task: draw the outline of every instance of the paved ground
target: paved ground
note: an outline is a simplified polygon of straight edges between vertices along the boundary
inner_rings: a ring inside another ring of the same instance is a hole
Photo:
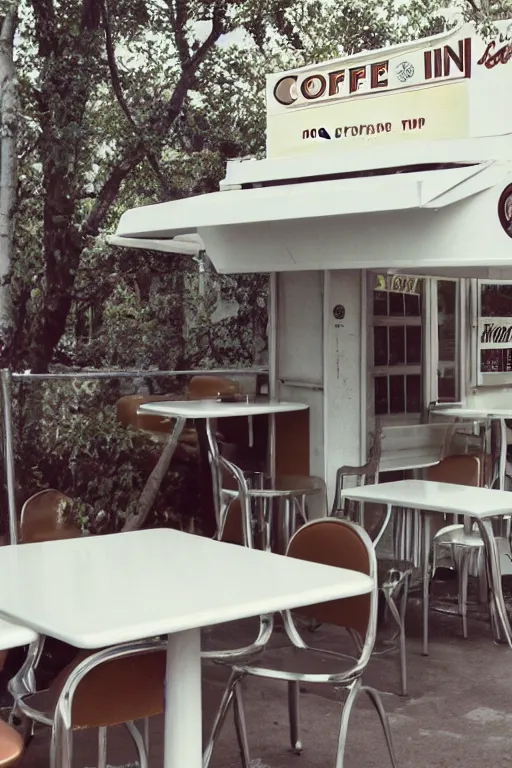
[[[404,768],[481,768],[487,763],[496,768],[510,764],[512,748],[512,652],[507,646],[494,646],[488,625],[479,619],[469,620],[469,639],[461,639],[459,618],[433,614],[431,622],[431,652],[428,658],[420,656],[420,607],[411,600],[408,615],[408,633],[409,697],[394,696],[398,682],[397,655],[392,655],[372,661],[365,681],[385,692],[384,700],[391,722],[399,765]],[[339,709],[333,691],[307,686],[301,699],[302,709],[304,752],[301,758],[291,754],[288,745],[286,688],[278,683],[250,680],[246,688],[245,701],[250,743],[254,768],[333,768]],[[346,755],[346,768],[379,768],[389,764],[377,716],[365,699],[360,697],[352,716]],[[204,683],[204,717],[207,730],[223,688],[224,670],[205,666]],[[232,724],[229,718],[212,761],[212,768],[235,768],[239,762]],[[109,765],[127,765],[135,759],[132,746],[123,729],[112,729],[109,738]],[[48,765],[48,732],[38,731],[23,759],[20,768],[41,768]],[[95,733],[82,733],[75,736],[75,767],[86,768],[96,766]],[[162,719],[155,719],[151,725],[151,768],[162,765]],[[338,640],[334,632],[321,629],[315,637],[315,644],[324,642],[332,647]],[[248,628],[237,624],[228,634],[231,645],[238,644]]]

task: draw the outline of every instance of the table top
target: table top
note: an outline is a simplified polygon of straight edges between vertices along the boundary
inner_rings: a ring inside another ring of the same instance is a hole
[[[209,418],[217,418],[239,416],[249,416],[297,411],[308,409],[308,404],[275,401],[255,402],[250,403],[244,402],[221,402],[214,400],[191,400],[189,401],[176,401],[154,402],[141,405],[138,412],[157,415],[163,417]]]
[[[372,580],[364,574],[250,549],[168,529],[153,529],[141,531],[0,548],[0,570],[9,575],[9,588],[0,592],[0,614],[44,634],[82,648],[97,648],[220,623],[314,603],[368,593],[372,588]]]
[[[460,514],[482,519],[512,513],[512,492],[431,481],[417,480],[402,480],[393,482],[378,484],[343,490],[340,497],[352,500],[371,502],[409,508],[452,514]]]
[[[472,407],[465,407],[461,406],[432,408],[432,413],[436,415],[443,415],[452,418],[458,418],[469,419],[473,418],[480,419],[494,418],[512,419],[512,408],[506,408],[498,407],[494,408],[490,405],[478,408]]]
[[[14,623],[0,619],[0,649],[1,651],[24,646],[33,643],[37,638],[37,633],[30,628]]]

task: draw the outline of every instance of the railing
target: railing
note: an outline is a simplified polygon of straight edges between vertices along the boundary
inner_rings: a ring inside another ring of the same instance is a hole
[[[8,505],[9,531],[9,539],[11,544],[18,544],[18,526],[15,493],[15,486],[16,478],[13,445],[12,402],[12,381],[23,382],[57,380],[74,380],[81,379],[98,380],[102,379],[147,378],[190,376],[202,374],[232,376],[242,376],[262,374],[268,374],[268,367],[254,367],[256,368],[175,370],[166,371],[154,370],[114,371],[88,371],[49,373],[36,374],[29,372],[13,373],[8,369],[1,369],[0,374],[3,431],[4,443],[4,469],[6,478]]]

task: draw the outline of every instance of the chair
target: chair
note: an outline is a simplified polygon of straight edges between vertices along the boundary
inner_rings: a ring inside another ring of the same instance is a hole
[[[241,392],[238,383],[224,377],[208,375],[196,375],[190,379],[187,389],[187,399],[193,400],[216,399],[220,397],[225,397],[236,396]]]
[[[241,697],[241,681],[248,676],[276,679],[288,682],[290,727],[293,748],[297,752],[301,751],[299,712],[299,683],[329,684],[346,690],[348,695],[342,707],[336,762],[336,768],[343,768],[344,753],[350,714],[358,694],[363,691],[368,695],[377,710],[384,732],[392,764],[396,768],[396,763],[388,721],[378,692],[362,684],[362,677],[372,653],[376,635],[377,607],[376,560],[371,540],[363,529],[352,523],[332,518],[323,518],[306,524],[295,533],[288,546],[287,556],[354,570],[368,574],[374,581],[375,586],[370,594],[352,598],[332,601],[299,609],[295,612],[303,617],[347,629],[355,642],[357,657],[335,652],[323,652],[307,646],[300,634],[290,611],[283,612],[284,626],[290,645],[270,650],[267,645],[259,656],[249,661],[225,659],[222,663],[230,665],[232,673],[221,702],[205,752],[204,767],[208,766],[228,709],[237,693]],[[249,768],[249,751],[245,737],[245,727],[242,721],[239,736],[243,767]],[[238,717],[243,719],[243,708],[238,703]]]
[[[99,729],[98,768],[106,768],[106,733],[108,727],[119,724],[125,724],[136,746],[140,768],[147,768],[147,733],[145,739],[133,722],[162,713],[164,708],[164,688],[167,639],[125,644],[94,652],[80,652],[72,662],[60,672],[46,691],[20,693],[16,700],[16,709],[31,721],[52,727],[51,768],[68,768],[72,762],[72,731],[93,728]],[[23,675],[22,669],[15,680]]]
[[[25,501],[21,510],[20,525],[20,543],[31,543],[80,537],[83,533],[71,518],[71,498],[54,489],[46,489],[35,494]]]
[[[20,734],[11,726],[0,720],[0,768],[7,768],[16,764],[20,759],[24,749],[23,740]]]
[[[462,525],[455,521],[447,527],[442,516],[437,513],[422,512],[424,549],[423,556],[423,655],[428,655],[429,609],[430,587],[437,565],[440,548],[448,548],[452,555],[452,560],[455,566],[455,548],[460,550],[458,554],[459,598],[459,611],[462,617],[463,635],[467,638],[467,586],[470,563],[479,567],[484,544],[479,534],[474,532],[472,522],[466,519]],[[486,455],[462,454],[445,457],[436,465],[428,469],[426,479],[432,481],[478,487],[484,485],[487,464]],[[430,565],[431,548],[433,553],[432,569]],[[438,529],[433,532],[433,525]],[[431,547],[432,532],[434,534]]]
[[[376,483],[378,481],[379,467],[382,449],[382,436],[383,430],[380,421],[376,419],[376,427],[372,445],[368,456],[368,460],[365,465],[359,466],[344,465],[337,470],[336,474],[335,489],[335,493],[332,511],[332,516],[341,509],[341,493],[343,489],[345,477],[353,476],[357,477],[357,485],[366,484],[367,478],[375,478]]]
[[[143,431],[159,442],[166,442],[174,427],[175,420],[159,416],[155,414],[138,413],[139,406],[153,402],[166,402],[180,399],[179,396],[169,395],[149,395],[135,394],[121,397],[116,404],[116,413],[118,421],[124,426]],[[174,456],[179,459],[187,459],[197,451],[197,437],[196,430],[192,428],[185,428],[180,435]]]

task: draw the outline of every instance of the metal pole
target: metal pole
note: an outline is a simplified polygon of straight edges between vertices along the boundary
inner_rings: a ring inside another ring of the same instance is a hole
[[[270,274],[269,284],[268,305],[268,355],[269,359],[268,366],[269,397],[270,401],[277,400],[278,355],[277,316],[277,298],[278,284],[277,275],[275,272]],[[270,414],[269,419],[269,454],[268,459],[270,475],[273,481],[275,480],[276,468],[276,420],[275,414]]]
[[[4,461],[7,489],[9,524],[9,534],[10,544],[18,544],[18,534],[17,517],[15,495],[15,468],[13,446],[12,417],[11,384],[11,374],[9,369],[2,369],[0,373],[2,396],[2,415],[4,438]]]
[[[260,373],[266,373],[268,369],[265,367],[257,367],[253,368],[237,369],[222,368],[212,369],[178,370],[163,371],[155,370],[111,371],[85,371],[35,374],[29,372],[25,373],[13,373],[10,379],[18,381],[47,380],[104,379],[127,378],[154,378],[170,376],[195,375],[254,375]]]

